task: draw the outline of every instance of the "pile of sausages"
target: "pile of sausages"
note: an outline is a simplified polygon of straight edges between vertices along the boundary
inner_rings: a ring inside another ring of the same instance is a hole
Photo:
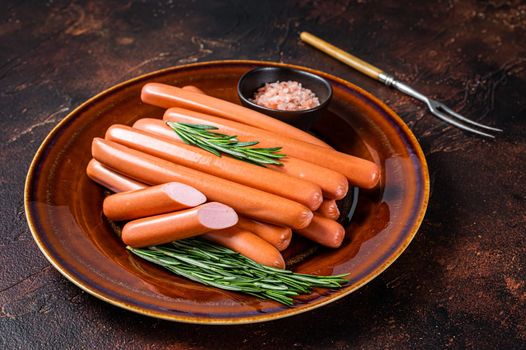
[[[139,119],[133,126],[113,125],[107,131],[104,139],[95,137],[92,144],[92,158],[86,171],[90,178],[116,193],[106,198],[103,205],[104,214],[111,220],[127,221],[122,230],[122,240],[133,248],[160,244],[197,235],[234,250],[264,265],[284,268],[285,264],[280,252],[288,247],[293,231],[326,247],[338,248],[345,237],[345,229],[337,222],[339,212],[336,202],[347,194],[349,184],[369,189],[374,188],[380,180],[380,168],[373,162],[336,151],[314,136],[280,121],[233,103],[209,96],[194,86],[177,87],[156,83],[149,83],[142,88],[141,98],[143,102],[167,109],[162,119]],[[258,147],[282,147],[280,153],[286,154],[281,166],[259,166],[226,156],[219,157],[200,148],[187,144],[167,125],[167,121],[217,126],[217,132],[236,136],[240,142],[259,141]]]

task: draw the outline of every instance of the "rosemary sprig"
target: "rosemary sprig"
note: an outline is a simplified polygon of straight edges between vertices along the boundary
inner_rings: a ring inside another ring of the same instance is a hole
[[[197,282],[214,287],[249,294],[264,299],[270,299],[289,306],[293,305],[293,296],[309,293],[314,287],[329,288],[340,288],[348,281],[344,278],[347,274],[331,276],[320,276],[295,273],[289,270],[283,270],[262,265],[255,262],[229,249],[210,243],[198,238],[192,238],[161,246],[154,246],[140,249],[127,247],[131,252],[146,260],[163,267],[176,274]]]
[[[171,127],[184,142],[188,144],[197,146],[220,157],[222,152],[235,158],[255,164],[264,166],[268,164],[279,165],[283,165],[279,160],[287,155],[278,153],[282,147],[257,148],[252,146],[258,145],[259,141],[243,142],[239,142],[236,135],[231,136],[212,131],[219,128],[210,125],[194,124],[175,122],[167,122],[167,125]]]

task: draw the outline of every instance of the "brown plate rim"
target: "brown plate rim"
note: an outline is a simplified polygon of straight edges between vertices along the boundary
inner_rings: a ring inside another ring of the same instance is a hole
[[[217,60],[169,67],[144,74],[117,84],[95,95],[84,102],[62,119],[48,134],[39,147],[29,167],[24,189],[24,205],[27,222],[33,237],[39,248],[49,262],[65,277],[80,288],[90,294],[113,305],[141,314],[161,319],[196,324],[230,325],[235,324],[245,324],[269,321],[291,316],[312,310],[335,301],[354,292],[375,278],[389,267],[405,250],[416,234],[424,218],[428,203],[430,188],[429,176],[426,158],[414,134],[398,115],[379,99],[361,88],[345,80],[324,72],[301,66],[269,61],[247,60]],[[198,67],[218,65],[237,65],[235,64],[261,66],[265,64],[303,70],[319,75],[329,80],[335,81],[360,94],[371,101],[383,110],[396,124],[407,138],[416,154],[419,162],[423,184],[422,200],[413,226],[405,239],[386,261],[350,288],[344,288],[332,294],[325,299],[321,301],[290,308],[273,313],[227,319],[212,317],[196,317],[171,314],[147,310],[104,295],[93,289],[86,283],[69,273],[50,253],[42,242],[29,206],[31,195],[31,185],[37,175],[35,169],[45,149],[57,132],[83,109],[94,103],[100,98],[132,83],[168,72]]]

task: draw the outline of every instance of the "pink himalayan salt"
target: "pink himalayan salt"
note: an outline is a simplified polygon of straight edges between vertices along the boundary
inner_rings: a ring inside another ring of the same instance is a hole
[[[315,94],[309,89],[303,88],[301,83],[294,81],[277,81],[272,83],[267,83],[256,91],[254,98],[250,100],[258,105],[272,109],[292,111],[303,110],[313,108],[320,105],[319,100]]]

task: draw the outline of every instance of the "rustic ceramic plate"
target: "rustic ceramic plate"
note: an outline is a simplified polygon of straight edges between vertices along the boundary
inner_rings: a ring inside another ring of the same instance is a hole
[[[380,189],[373,191],[361,191],[354,216],[347,226],[347,237],[342,247],[336,250],[306,250],[307,245],[297,242],[287,256],[296,262],[292,267],[297,272],[319,274],[349,273],[349,284],[339,291],[315,290],[312,294],[298,298],[295,307],[286,307],[274,302],[203,286],[171,274],[130,254],[114,233],[111,225],[101,213],[104,190],[85,175],[85,169],[90,157],[90,145],[94,136],[102,137],[109,126],[115,123],[131,124],[142,117],[160,117],[163,112],[160,108],[142,104],[139,97],[141,87],[148,82],[160,82],[181,86],[192,83],[211,95],[239,103],[236,93],[236,83],[243,73],[257,66],[288,66],[282,64],[252,61],[220,61],[174,67],[144,75],[115,86],[88,100],[72,112],[48,135],[35,156],[27,177],[25,192],[25,208],[30,229],[37,244],[49,261],[69,280],[96,297],[123,308],[154,317],[191,323],[232,324],[266,321],[301,313],[327,304],[353,292],[385,270],[406,248],[416,233],[425,213],[429,192],[428,170],[422,150],[410,130],[392,110],[368,93],[346,81],[321,72],[299,67],[324,77],[334,86],[334,97],[313,131],[339,150],[370,159],[381,165],[383,173]]]

